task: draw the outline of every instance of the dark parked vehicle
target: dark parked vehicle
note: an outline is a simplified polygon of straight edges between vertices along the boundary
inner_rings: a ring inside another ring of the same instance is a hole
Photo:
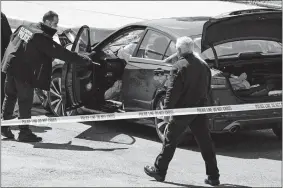
[[[163,107],[168,74],[177,58],[172,58],[169,62],[165,59],[176,54],[175,43],[177,38],[183,36],[191,36],[195,42],[195,51],[211,66],[212,78],[212,92],[210,98],[210,105],[229,105],[253,103],[282,101],[282,11],[269,9],[255,9],[253,10],[237,11],[222,15],[216,18],[202,17],[188,17],[151,20],[128,25],[110,34],[106,39],[92,47],[90,43],[90,30],[88,26],[83,26],[79,31],[71,50],[86,53],[91,53],[92,60],[102,65],[100,67],[92,65],[88,66],[84,65],[72,66],[64,63],[62,71],[53,73],[52,89],[49,95],[51,108],[55,115],[63,116],[77,113],[77,108],[81,111],[93,113],[102,112],[122,112],[162,109]],[[282,137],[282,109],[270,109],[266,110],[233,112],[216,114],[209,114],[210,120],[210,128],[212,132],[235,132],[248,129],[256,130],[261,129],[273,129],[274,133],[280,138]],[[121,98],[113,100],[104,100],[104,94],[119,78],[122,74]],[[160,122],[162,118],[143,119],[135,120],[154,127]],[[158,134],[162,138],[164,128],[160,126]]]

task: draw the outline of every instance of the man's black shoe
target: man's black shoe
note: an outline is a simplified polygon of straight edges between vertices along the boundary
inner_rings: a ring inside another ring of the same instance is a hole
[[[19,135],[17,140],[20,142],[38,142],[42,141],[42,138],[37,136],[34,134],[29,130],[25,131],[20,131]]]
[[[155,178],[157,181],[162,182],[165,180],[166,173],[160,172],[159,170],[152,166],[145,166],[144,169],[145,173],[149,176]]]
[[[14,139],[14,135],[11,130],[10,127],[6,126],[2,127],[1,128],[1,135],[9,139]]]
[[[207,178],[206,180],[205,178],[205,182],[204,180],[205,184],[207,184],[213,186],[218,186],[220,183],[219,179],[215,179]]]

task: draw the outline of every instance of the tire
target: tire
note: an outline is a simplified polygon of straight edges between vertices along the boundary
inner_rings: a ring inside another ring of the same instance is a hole
[[[154,122],[156,129],[157,134],[161,142],[164,142],[164,135],[166,127],[166,124],[162,124],[164,117],[155,117],[154,120]],[[155,106],[154,110],[163,110],[164,108],[164,104],[165,96],[162,96],[158,98],[156,103]]]
[[[163,143],[165,138],[164,133],[165,135],[166,125],[167,125],[166,123],[162,123],[164,118],[165,117],[155,117],[154,124],[155,122],[156,131],[160,141]],[[180,145],[187,145],[191,144],[194,140],[194,139],[193,135],[188,132],[185,132],[180,138],[179,146]],[[162,96],[158,98],[156,103],[155,106],[154,110],[162,110],[164,109],[164,105],[165,97],[163,94]]]
[[[66,111],[64,106],[62,102],[61,87],[61,72],[57,72],[53,74],[51,80],[50,90],[47,94],[47,99],[51,112],[56,116],[70,116],[75,115],[77,114],[77,110]]]
[[[39,99],[43,108],[44,109],[48,112],[51,113],[52,113],[52,112],[49,105],[47,98],[48,93],[49,92],[45,91],[39,89],[35,89],[35,93]]]
[[[280,125],[276,125],[276,126],[272,128],[273,132],[277,137],[279,140],[282,140],[282,124],[278,124]]]

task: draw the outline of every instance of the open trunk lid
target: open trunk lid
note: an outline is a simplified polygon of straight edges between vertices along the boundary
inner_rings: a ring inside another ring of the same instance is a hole
[[[265,12],[238,15],[234,16],[229,16],[218,18],[211,19],[204,24],[201,42],[201,52],[202,52],[217,45],[229,42],[244,40],[266,40],[273,41],[282,42],[282,11],[267,11]]]

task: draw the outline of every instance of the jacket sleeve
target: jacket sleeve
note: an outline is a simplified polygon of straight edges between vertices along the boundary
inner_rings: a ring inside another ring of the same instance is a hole
[[[77,63],[75,62],[84,63],[88,63],[89,61],[89,59],[85,56],[79,54],[75,52],[70,51],[66,49],[51,39],[53,38],[49,38],[45,36],[39,35],[35,35],[37,36],[34,36],[33,42],[39,50],[49,57],[59,59],[64,61],[68,63]]]
[[[1,43],[2,47],[1,54],[2,52],[1,57],[3,56],[6,49],[7,48],[10,41],[10,38],[12,34],[12,31],[8,21],[5,15],[6,14],[1,13]]]
[[[177,68],[178,67],[173,66],[172,70],[170,71],[170,75],[169,77],[165,99],[165,104],[164,109],[173,109],[180,98],[181,94],[182,94],[183,86],[182,71]]]

